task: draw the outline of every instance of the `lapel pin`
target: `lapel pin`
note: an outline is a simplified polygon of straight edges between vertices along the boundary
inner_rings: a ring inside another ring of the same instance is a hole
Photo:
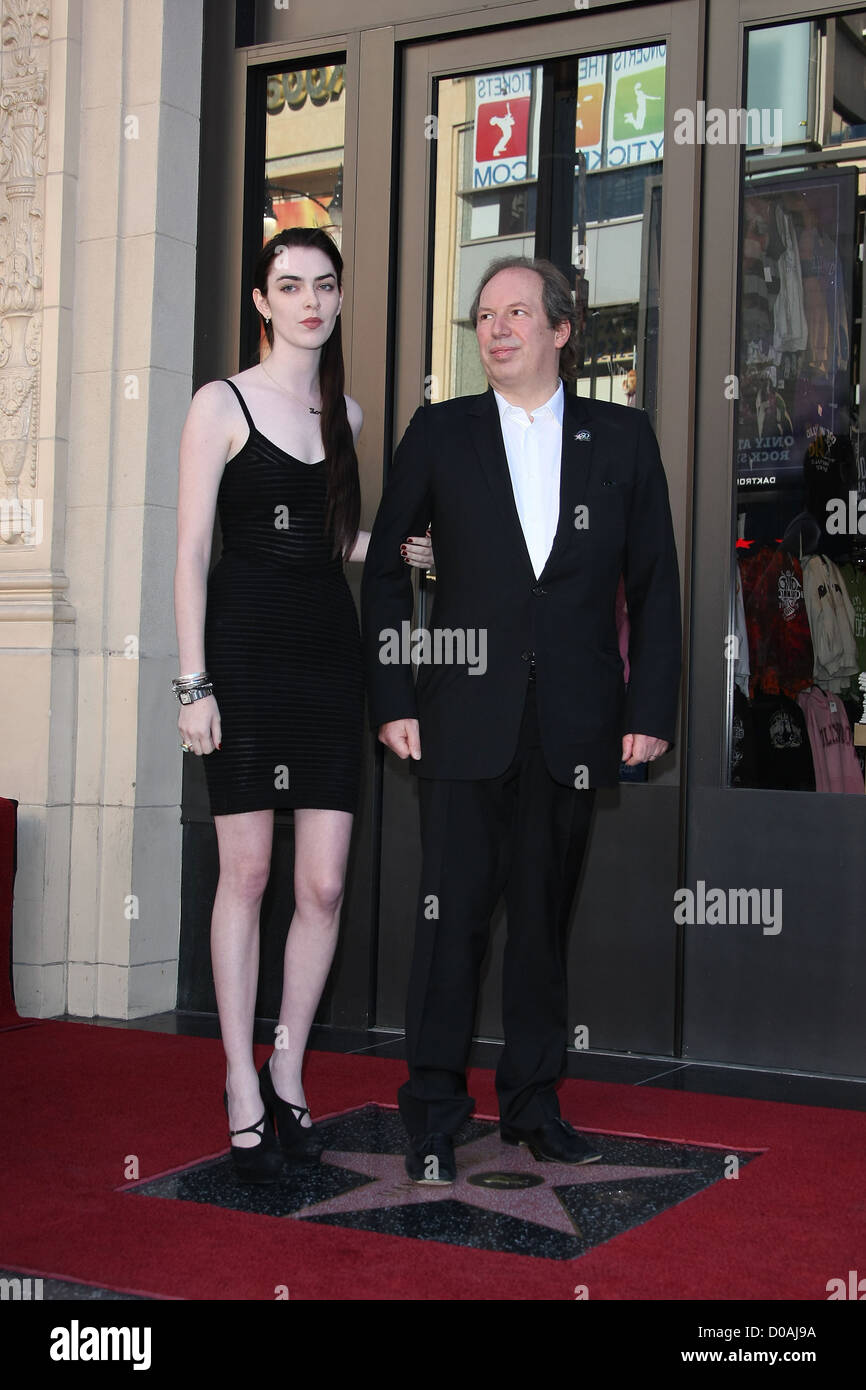
[[[576,441],[585,442],[591,441],[591,432],[586,429],[581,429],[574,437]]]

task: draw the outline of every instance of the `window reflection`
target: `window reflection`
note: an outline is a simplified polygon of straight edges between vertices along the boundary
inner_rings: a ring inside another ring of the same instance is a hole
[[[265,202],[263,218],[263,243],[279,231],[291,226],[321,226],[341,245],[342,228],[342,199],[345,120],[344,65],[340,63],[270,74],[268,78],[265,159]]]
[[[585,285],[577,284],[585,303],[584,367],[576,387],[579,394],[647,409],[655,425],[662,172],[664,151],[666,47],[660,44],[579,59],[575,148],[579,155],[574,182],[575,264],[585,269]]]
[[[551,148],[540,148],[542,101],[549,98],[554,73],[541,64],[439,80],[437,89],[433,315],[429,399],[445,399],[486,389],[467,312],[479,279],[491,260],[507,255],[550,256],[550,248],[536,239],[539,162],[575,157],[571,223],[572,277],[584,324],[584,366],[575,388],[582,394],[646,408],[655,422],[658,324],[658,292],[665,101],[665,45],[661,44],[573,58],[574,148],[553,132]]]
[[[535,255],[537,180],[543,69],[534,65],[439,80],[437,93],[434,276],[430,398],[434,400],[483,391],[487,387],[467,313],[478,282],[489,261],[506,255]]]
[[[737,372],[729,384],[736,400],[734,622],[726,644],[732,713],[728,776],[732,786],[864,793],[864,768],[858,740],[866,741],[859,677],[866,667],[866,525],[859,527],[858,506],[864,493],[860,401],[863,205],[866,151],[840,152],[834,164],[822,150],[866,127],[866,62],[861,15],[752,31],[747,49],[748,107],[781,111],[782,149],[748,156],[742,202]],[[803,160],[792,170],[790,154],[800,151]]]

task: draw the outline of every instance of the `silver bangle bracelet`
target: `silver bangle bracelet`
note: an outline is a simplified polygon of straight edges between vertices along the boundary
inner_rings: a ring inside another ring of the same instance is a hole
[[[175,693],[179,690],[191,689],[210,681],[210,674],[207,670],[174,678],[171,680],[172,689]]]

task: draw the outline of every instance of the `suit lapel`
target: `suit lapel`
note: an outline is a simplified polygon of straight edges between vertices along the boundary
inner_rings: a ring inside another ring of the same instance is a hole
[[[502,432],[499,411],[491,386],[485,394],[474,398],[470,411],[470,435],[484,475],[499,509],[501,523],[514,538],[517,553],[530,576],[535,576],[516,505]]]
[[[556,563],[559,554],[566,546],[574,526],[576,507],[582,503],[585,497],[592,469],[595,441],[589,423],[590,411],[584,398],[565,392],[562,428],[562,449],[560,469],[560,505],[558,523],[552,547],[538,581],[542,581]]]

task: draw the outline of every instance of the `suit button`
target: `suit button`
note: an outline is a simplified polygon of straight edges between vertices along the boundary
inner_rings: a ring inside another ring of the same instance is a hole
[[[532,592],[535,595],[543,595],[547,592],[542,586],[538,585],[533,587]]]

